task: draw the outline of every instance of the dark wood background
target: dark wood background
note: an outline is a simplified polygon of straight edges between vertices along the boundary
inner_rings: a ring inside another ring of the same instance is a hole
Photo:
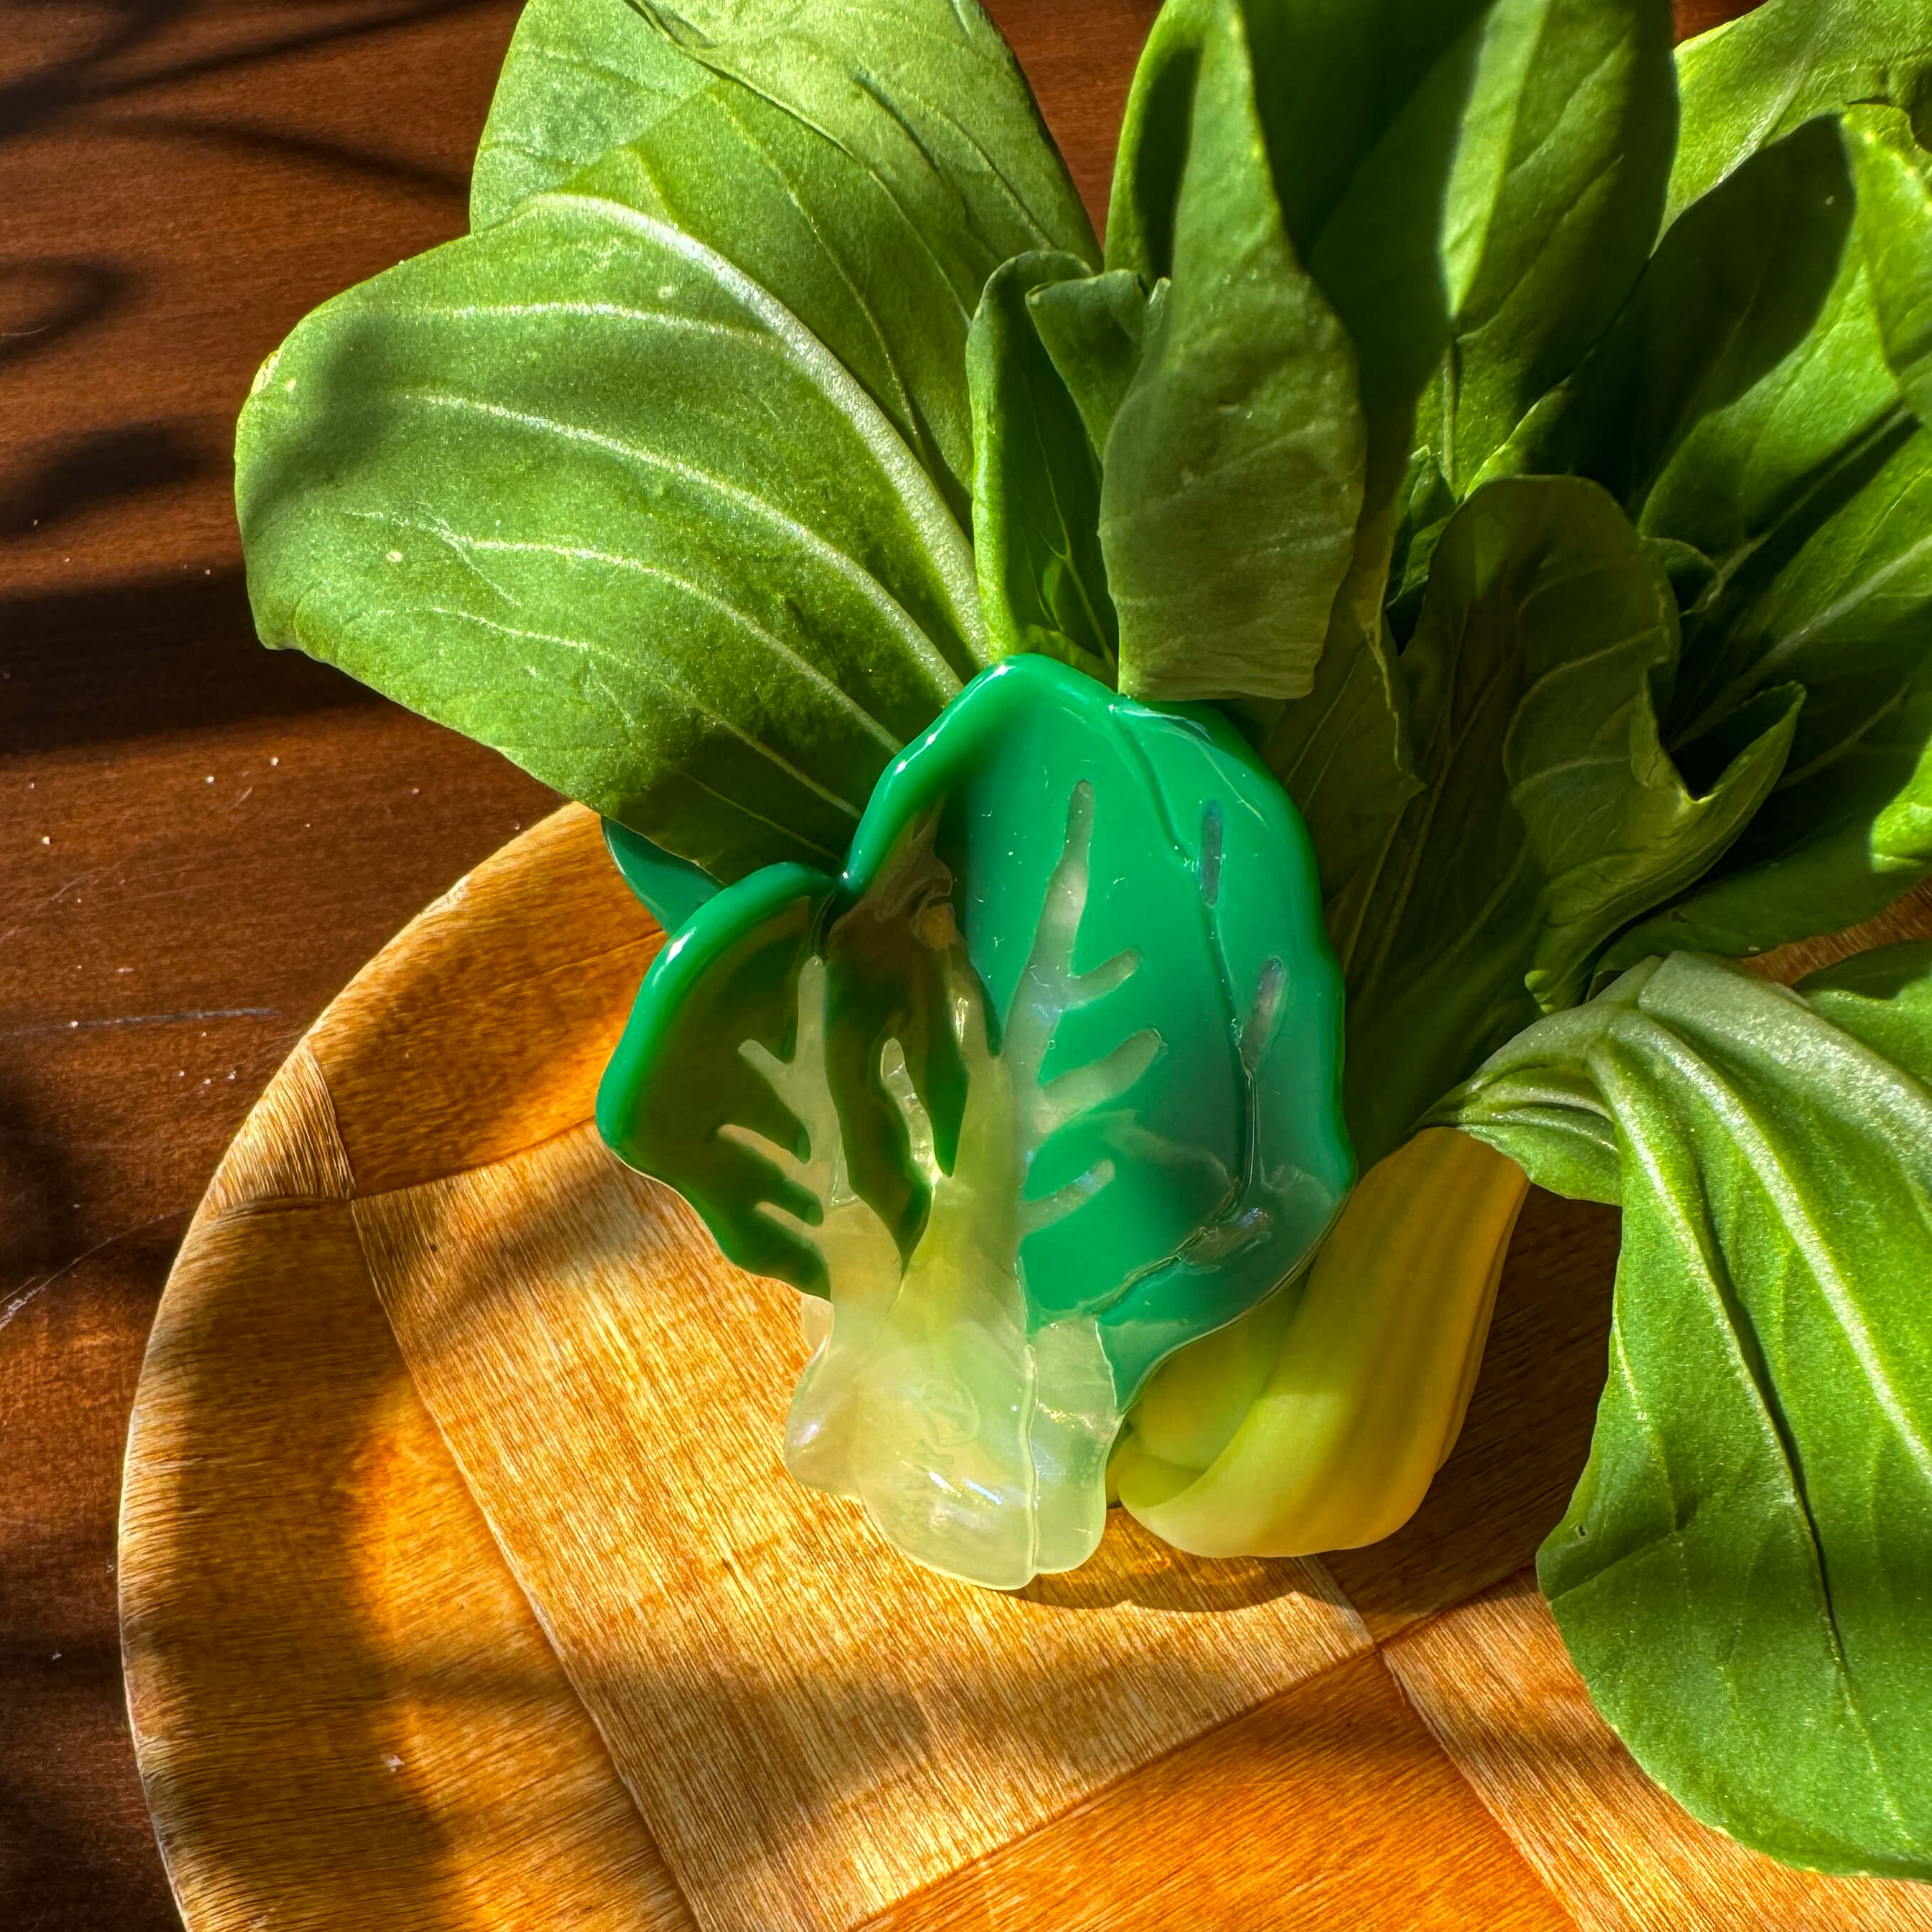
[[[304,311],[338,290],[464,230],[468,162],[517,10],[507,0],[0,0],[0,1922],[22,1932],[142,1932],[177,1925],[134,1772],[121,1690],[112,1574],[120,1454],[147,1329],[184,1224],[223,1148],[271,1073],[332,994],[421,904],[555,802],[551,794],[494,755],[386,704],[332,671],[254,643],[231,508],[231,425],[254,370]],[[992,0],[1097,216],[1127,76],[1156,0]],[[1679,3],[1680,26],[1698,27],[1737,8]]]

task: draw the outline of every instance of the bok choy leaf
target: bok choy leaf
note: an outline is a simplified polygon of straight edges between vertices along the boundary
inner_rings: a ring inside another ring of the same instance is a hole
[[[786,307],[860,382],[934,480],[962,526],[969,520],[973,437],[963,367],[966,333],[984,275],[941,255],[904,206],[865,165],[800,117],[737,80],[703,70],[706,83],[668,110],[647,133],[608,152],[569,181],[571,191],[606,198],[661,221],[712,248]]]
[[[1539,1577],[1594,1700],[1642,1764],[1696,1815],[1784,1859],[1820,1869],[1932,1876],[1932,1742],[1922,1720],[1932,1688],[1925,1625],[1932,1596],[1932,1021],[1928,948],[1864,956],[1788,992],[1713,960],[1681,954],[1634,968],[1594,1002],[1538,1023],[1490,1060],[1434,1114],[1508,1154],[1546,1185],[1619,1202],[1624,1214],[1609,1378],[1583,1479],[1538,1558]]]
[[[1899,151],[1902,116],[1863,109],[1845,123],[1822,117],[1755,152],[1670,230],[1623,315],[1571,378],[1534,411],[1492,466],[1588,474],[1616,493],[1647,536],[1704,569],[1685,621],[1683,664],[1665,716],[1666,740],[1688,770],[1708,774],[1727,760],[1766,689],[1796,683],[1806,692],[1790,758],[1771,798],[1721,863],[1676,904],[1617,943],[1608,963],[1618,966],[1673,946],[1745,953],[1862,920],[1932,869],[1922,760],[1928,734],[1924,443],[1900,386],[1916,367],[1919,308],[1932,299],[1932,236],[1922,179]]]
[[[506,752],[540,777],[724,878],[780,859],[824,863],[844,852],[878,774],[980,667],[985,647],[968,538],[924,470],[860,385],[795,317],[720,256],[679,231],[606,200],[541,196],[495,227],[405,263],[316,311],[260,374],[238,431],[238,501],[258,627],[270,644],[298,646]]]
[[[1168,262],[1145,321],[1138,364],[1114,413],[1105,447],[1099,534],[1119,624],[1120,688],[1146,699],[1300,697],[1308,692],[1335,596],[1350,559],[1360,504],[1366,448],[1354,358],[1343,327],[1301,261],[1286,228],[1263,146],[1252,55],[1237,0],[1220,0],[1210,9],[1187,104]]]
[[[1762,0],[1762,3],[1684,45],[1677,58],[1682,123],[1669,189],[1670,219],[1715,188],[1762,146],[1784,137],[1812,117],[1858,102],[1880,103],[1904,110],[1922,127],[1932,85],[1932,7],[1924,0],[1834,0],[1827,6],[1808,0]]]
[[[1040,652],[1060,659],[1113,684],[1119,630],[1099,540],[1101,465],[1078,404],[1036,327],[1035,297],[1052,289],[1095,285],[1082,263],[1070,256],[1034,254],[1018,256],[994,272],[974,317],[966,356],[975,428],[976,465],[972,496],[973,534],[981,602],[993,650]]]
[[[530,194],[561,188],[584,166],[646,134],[662,114],[720,75],[736,82],[831,143],[871,176],[947,264],[950,278],[971,297],[998,262],[1029,249],[1062,249],[1097,264],[1094,232],[1012,54],[974,0],[532,0],[518,25],[482,140],[472,193],[472,224],[479,229],[502,218]]]
[[[1593,956],[1618,928],[1708,868],[1744,826],[1780,770],[1796,720],[1797,692],[1768,692],[1752,713],[1741,746],[1701,796],[1691,793],[1660,742],[1656,701],[1676,668],[1677,614],[1667,580],[1608,496],[1581,479],[1546,478],[1498,482],[1476,493],[1442,534],[1417,634],[1400,662],[1423,789],[1387,826],[1378,850],[1331,907],[1331,921],[1348,989],[1347,1090],[1351,1130],[1365,1164],[1388,1153],[1484,1047],[1496,1047],[1545,1008],[1570,1004],[1586,986]]]

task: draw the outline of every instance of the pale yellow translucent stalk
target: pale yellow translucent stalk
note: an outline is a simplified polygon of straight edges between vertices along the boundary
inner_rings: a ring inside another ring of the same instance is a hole
[[[951,1169],[938,1166],[932,1131],[896,1042],[888,1042],[880,1069],[881,1085],[904,1116],[913,1159],[932,1196],[926,1226],[904,1270],[890,1232],[852,1188],[825,1067],[825,965],[814,958],[800,974],[794,1056],[783,1062],[755,1041],[740,1049],[805,1129],[805,1157],[740,1126],[725,1129],[819,1203],[819,1220],[809,1223],[770,1204],[763,1211],[820,1253],[830,1287],[830,1306],[805,1324],[814,1352],[800,1376],[788,1419],[784,1460],[800,1480],[860,1501],[879,1533],[916,1562],[969,1581],[1008,1588],[1085,1560],[1105,1528],[1106,1464],[1122,1412],[1096,1319],[1088,1316],[1032,1328],[1018,1269],[1021,1241],[1103,1190],[1114,1178],[1108,1162],[1040,1201],[1026,1199],[1026,1175],[1036,1154],[1064,1121],[1114,1100],[1142,1074],[1160,1043],[1152,1034],[1136,1034],[1101,1060],[1044,1083],[1040,1072],[1060,1017],[1117,985],[1134,969],[1131,955],[1076,975],[1070,959],[1086,898],[1091,792],[1082,784],[1070,808],[1068,837],[998,1054],[990,1050],[980,986],[947,917],[929,941],[946,954],[952,1026],[967,1076],[965,1103]]]

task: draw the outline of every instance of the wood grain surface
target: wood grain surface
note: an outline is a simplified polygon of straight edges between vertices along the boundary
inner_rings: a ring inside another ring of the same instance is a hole
[[[174,1398],[137,1408],[130,1466],[142,1472],[124,1527],[125,1641],[136,1731],[156,1824],[190,1924],[328,1928],[461,1923],[479,1893],[523,1923],[630,1932],[644,1900],[654,1925],[678,1925],[676,1892],[534,1617],[507,1574],[400,1359],[371,1289],[348,1207],[280,1201],[230,1209],[191,1233],[178,1266],[208,1292],[169,1297],[153,1337],[146,1387],[166,1387]],[[293,1444],[322,1478],[290,1509],[288,1458]],[[478,1774],[513,1762],[518,1775],[487,1782]]]
[[[1670,1932],[1702,1924],[1760,1932],[1867,1932],[1886,1928],[1932,1928],[1932,1886],[1800,1873],[1746,1851],[1722,1833],[1700,1825],[1646,1779],[1591,1706],[1532,1575],[1522,1574],[1398,1640],[1382,1653],[1408,1700],[1584,1932]]]
[[[49,1932],[152,1932],[176,1924],[132,1768],[115,1634],[114,1518],[124,1432],[148,1325],[196,1199],[254,1096],[330,998],[416,909],[554,802],[506,764],[298,658],[260,650],[248,616],[229,492],[231,424],[255,366],[309,307],[352,282],[462,230],[467,165],[517,0],[0,0],[0,1919]],[[1152,0],[994,0],[1090,204],[1102,200],[1120,102]],[[1420,1528],[1402,1539],[1404,1579],[1384,1583],[1397,1621],[1445,1588],[1444,1555]],[[1560,1454],[1509,1498],[1526,1550],[1570,1462]],[[1598,1280],[1606,1234],[1576,1236],[1578,1280]],[[1679,0],[1679,22],[1702,26],[1734,7]],[[1588,1355],[1600,1296],[1564,1345]]]
[[[1208,1563],[1178,1557],[1117,1512],[1106,1542],[1076,1580],[1022,1595],[984,1591],[917,1570],[870,1534],[856,1506],[789,1480],[779,1460],[786,1405],[804,1359],[794,1290],[730,1269],[679,1197],[620,1168],[587,1123],[522,1155],[357,1204],[370,1269],[424,1398],[705,1932],[843,1932],[968,1862],[994,1851],[1134,1769],[1370,1646],[1365,1630],[1318,1566],[1293,1562]]]

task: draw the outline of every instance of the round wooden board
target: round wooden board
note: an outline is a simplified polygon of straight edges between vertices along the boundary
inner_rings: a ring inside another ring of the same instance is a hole
[[[607,1161],[587,1126],[597,1076],[658,938],[607,865],[590,814],[570,807],[516,841],[412,923],[334,1003],[265,1094],[217,1174],[177,1262],[151,1341],[128,1442],[119,1567],[129,1708],[148,1802],[189,1932],[278,1928],[1390,1928],[1932,1927],[1932,1889],[1792,1874],[1694,1824],[1643,1779],[1590,1709],[1526,1568],[1580,1466],[1604,1356],[1615,1216],[1533,1196],[1517,1234],[1469,1424],[1418,1518],[1388,1543],[1313,1564],[1208,1565],[1173,1556],[1120,1522],[1089,1569],[1005,1598],[932,1582],[877,1550],[840,1506],[784,1481],[771,1432],[796,1348],[782,1295],[725,1268],[679,1203]],[[1924,927],[1915,901],[1879,937]]]

